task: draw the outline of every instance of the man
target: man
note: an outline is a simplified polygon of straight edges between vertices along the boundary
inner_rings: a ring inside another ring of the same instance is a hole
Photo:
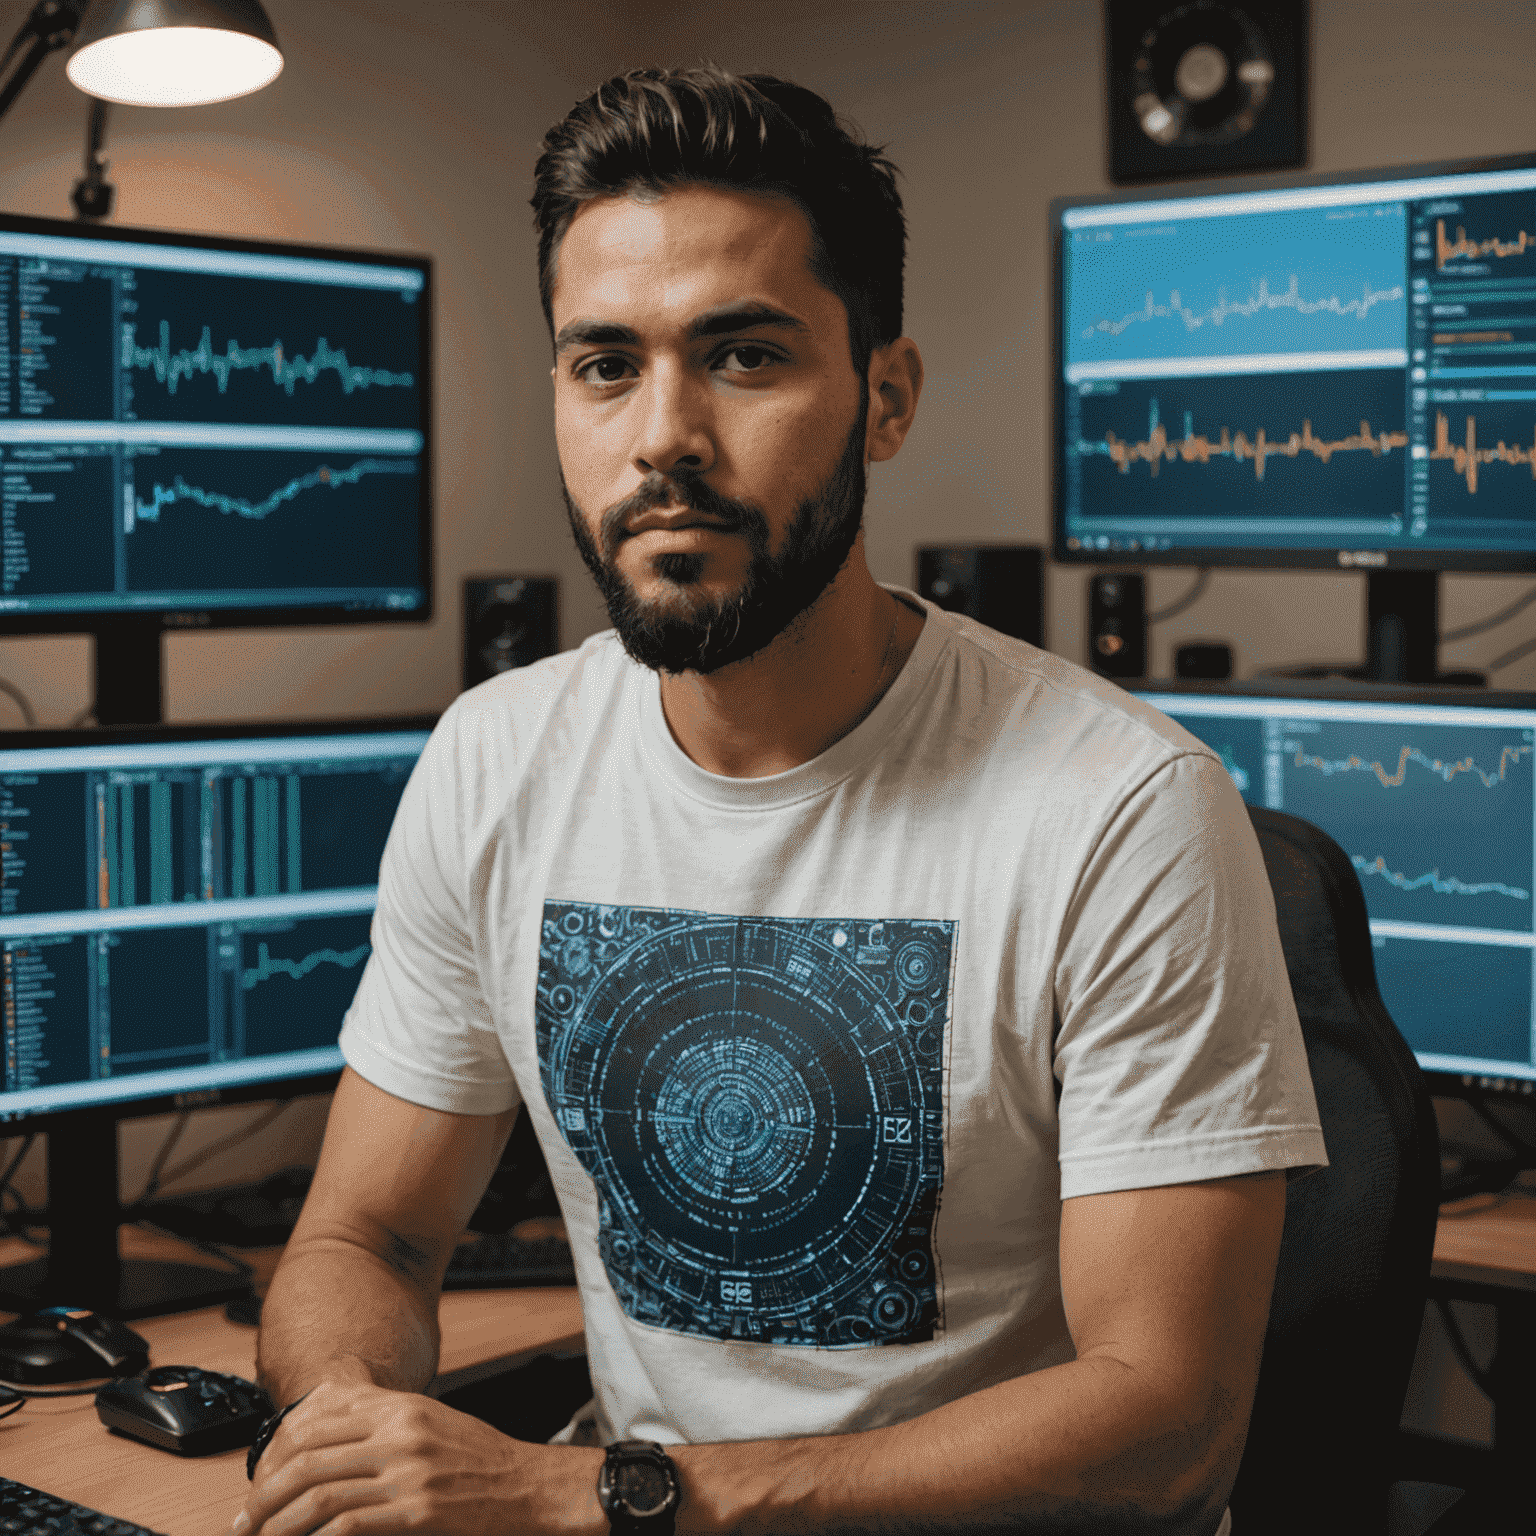
[[[820,97],[773,79],[691,69],[614,79],[551,132],[537,174],[541,283],[555,348],[554,417],[572,527],[618,631],[465,695],[445,716],[406,794],[383,865],[373,955],[341,1037],[348,1060],[312,1193],[266,1302],[261,1372],[287,1414],[261,1458],[242,1533],[974,1530],[1217,1532],[1243,1444],[1283,1216],[1283,1172],[1324,1155],[1262,866],[1241,803],[1214,757],[1172,724],[1073,666],[874,583],[863,555],[865,468],[895,456],[914,420],[923,368],[901,325],[902,214],[889,162],[845,133]],[[420,1395],[436,1367],[436,1290],[520,1104],[533,1119],[562,1203],[580,1281],[596,1402],[555,1445],[523,1445]]]

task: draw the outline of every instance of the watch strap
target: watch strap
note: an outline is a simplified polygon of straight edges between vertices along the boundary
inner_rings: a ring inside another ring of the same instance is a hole
[[[248,1480],[253,1479],[257,1463],[287,1415],[303,1402],[309,1394],[305,1393],[264,1420],[257,1428],[255,1437],[248,1450],[246,1462],[246,1472]]]

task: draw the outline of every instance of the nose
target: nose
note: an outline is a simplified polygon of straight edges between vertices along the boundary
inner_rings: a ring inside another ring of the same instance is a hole
[[[662,363],[654,366],[644,385],[646,397],[634,450],[634,462],[642,474],[707,473],[716,460],[710,396],[707,387],[694,380],[687,369]]]

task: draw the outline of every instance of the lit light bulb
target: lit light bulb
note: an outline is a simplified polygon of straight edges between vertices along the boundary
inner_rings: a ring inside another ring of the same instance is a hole
[[[246,33],[199,26],[167,26],[111,35],[86,44],[71,56],[65,68],[70,81],[88,95],[123,104],[169,107],[205,104],[232,99],[260,89],[273,81],[284,67],[282,53],[270,43]]]

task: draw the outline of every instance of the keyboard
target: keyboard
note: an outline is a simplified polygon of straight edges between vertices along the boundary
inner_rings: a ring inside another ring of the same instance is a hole
[[[4,1477],[0,1477],[0,1531],[9,1536],[159,1536],[148,1528],[104,1514]]]
[[[480,1235],[458,1244],[444,1280],[444,1290],[485,1289],[573,1285],[576,1279],[569,1245],[561,1235],[518,1235],[515,1229],[504,1234]]]

